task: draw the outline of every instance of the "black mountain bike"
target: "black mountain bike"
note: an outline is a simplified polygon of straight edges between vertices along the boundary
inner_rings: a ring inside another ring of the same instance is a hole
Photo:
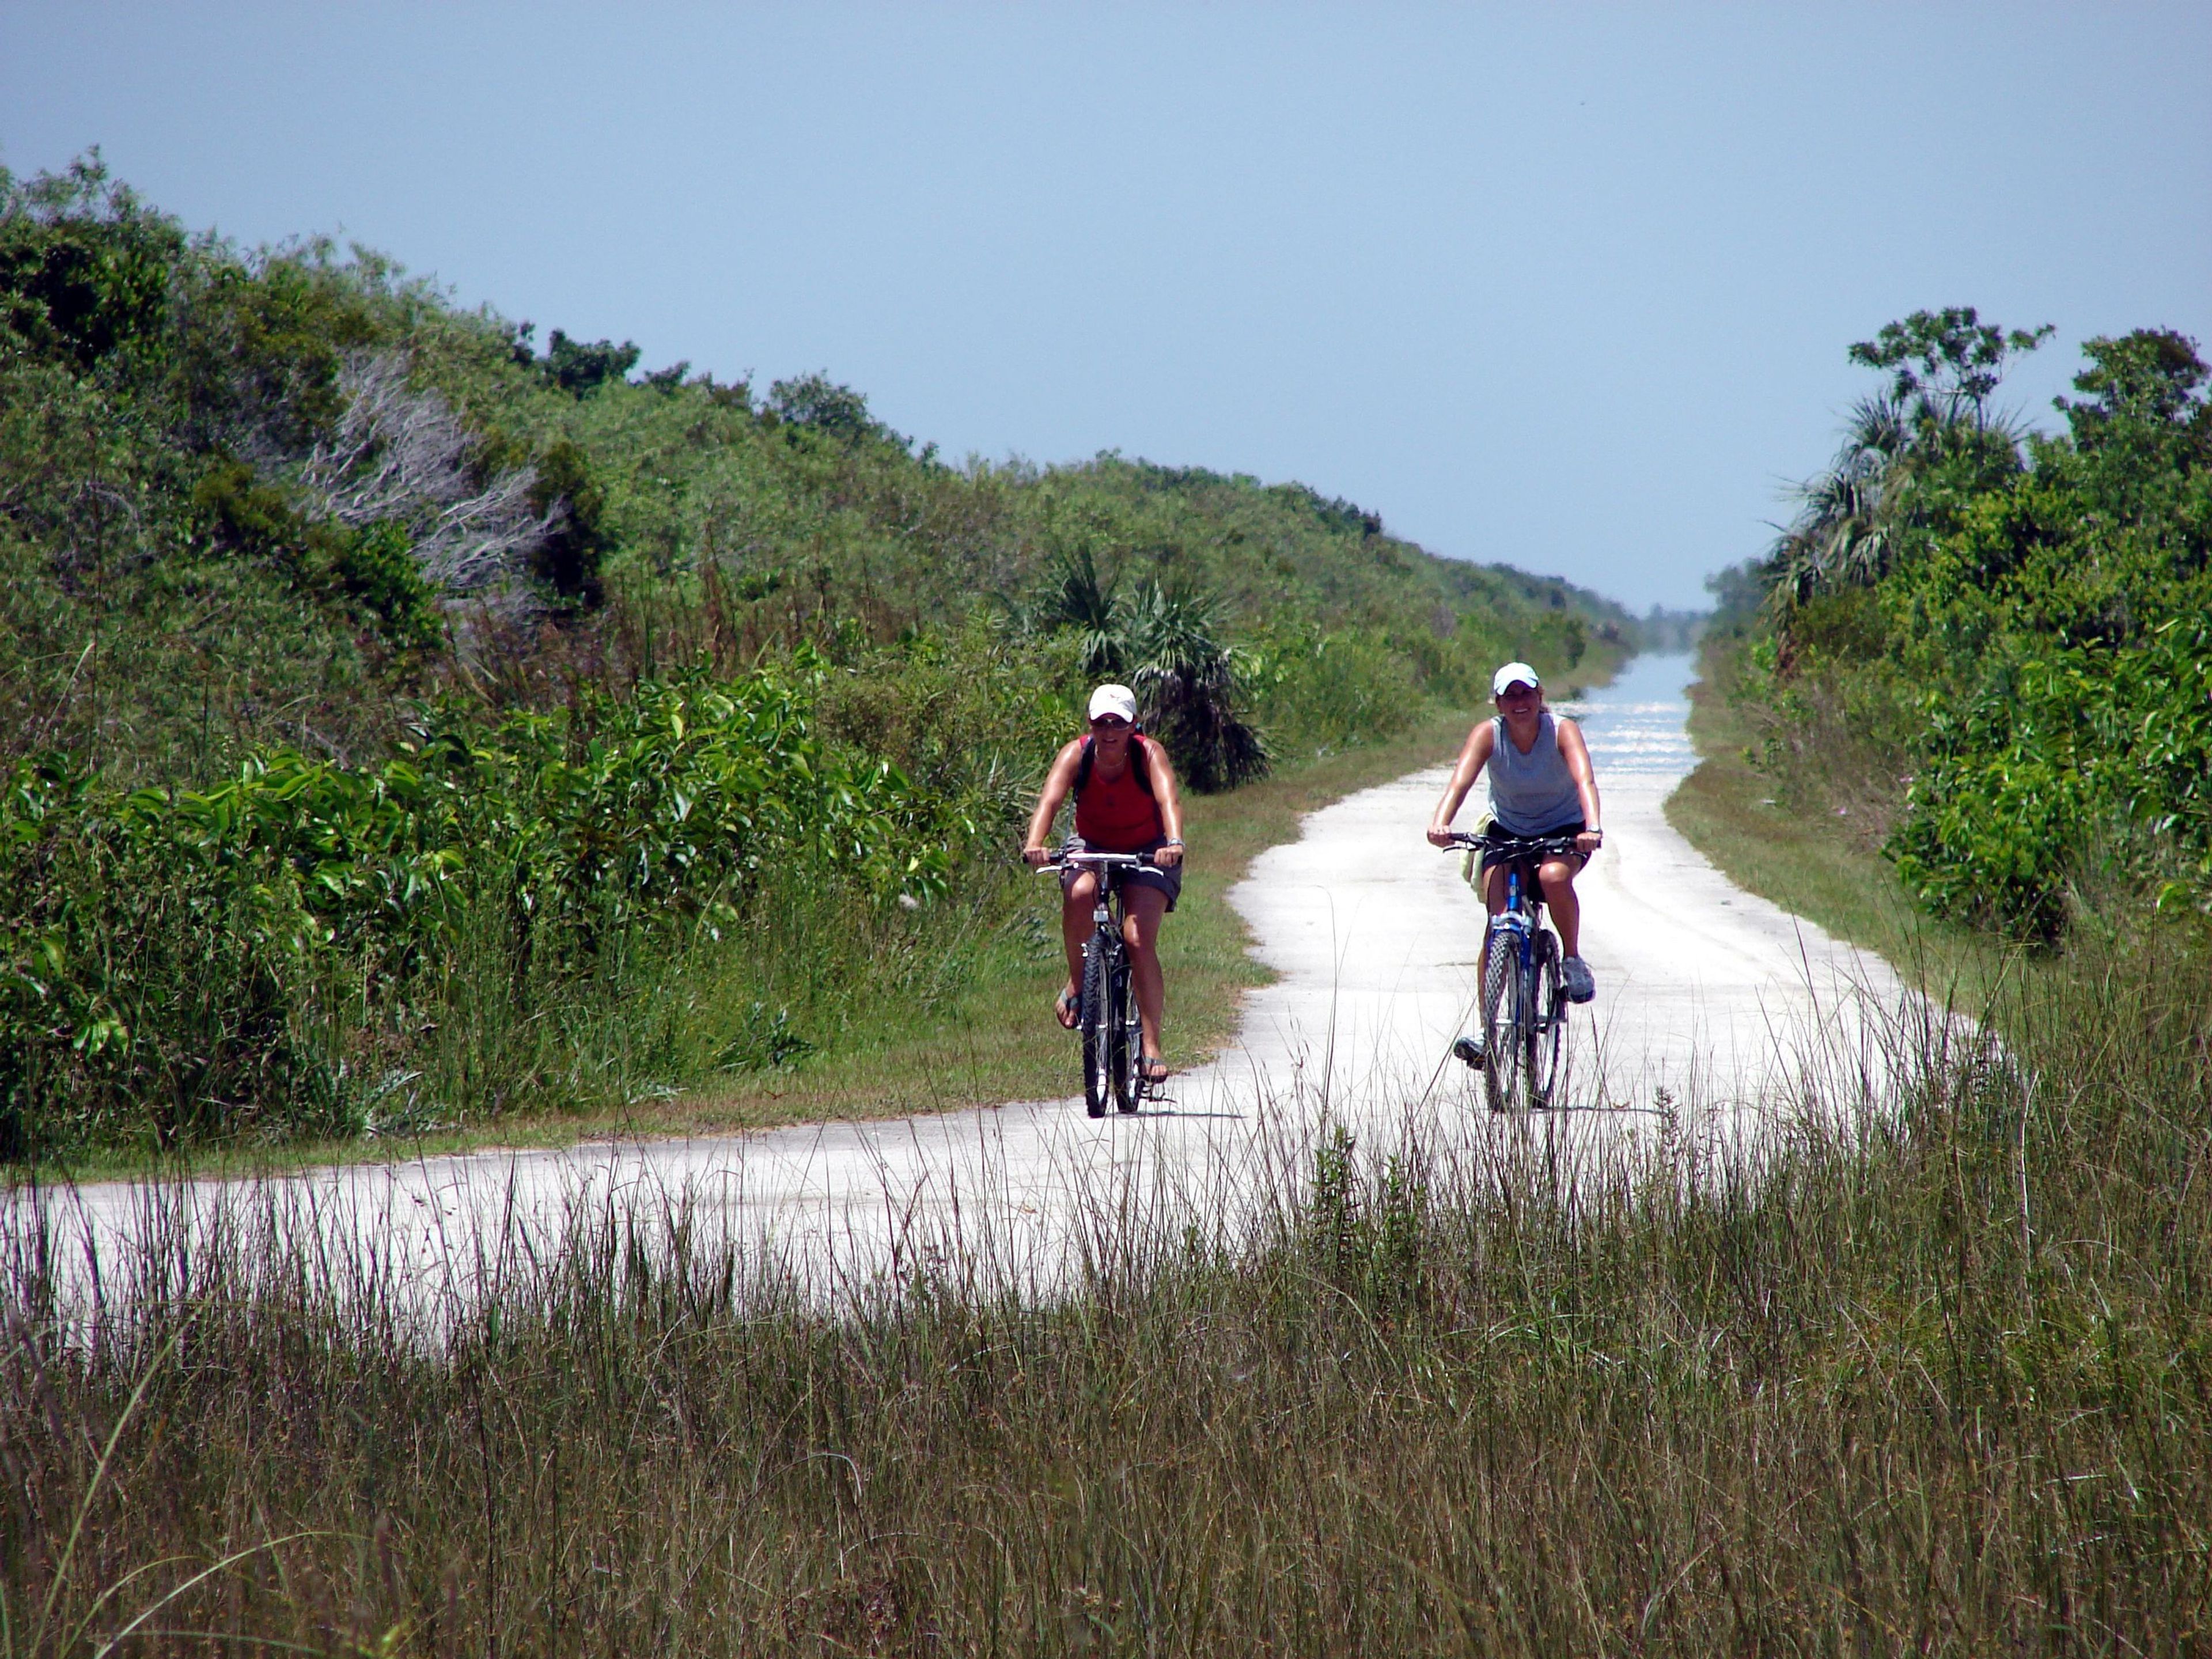
[[[1518,855],[1506,869],[1506,907],[1488,921],[1480,1003],[1484,1045],[1483,1074],[1486,1103],[1492,1112],[1547,1109],[1563,1088],[1569,1003],[1562,975],[1562,951],[1558,938],[1545,923],[1543,896],[1534,871],[1547,858],[1577,854],[1576,839],[1570,836],[1529,842],[1517,837],[1459,833],[1452,845],[1484,853],[1510,849]]]
[[[1095,871],[1099,889],[1093,908],[1094,933],[1085,945],[1079,1006],[1085,1105],[1091,1117],[1103,1117],[1109,1098],[1121,1113],[1135,1113],[1149,1088],[1144,1079],[1142,1030],[1123,933],[1122,872],[1152,863],[1144,854],[1111,854],[1068,849],[1059,854],[1042,868],[1052,871],[1072,866]]]

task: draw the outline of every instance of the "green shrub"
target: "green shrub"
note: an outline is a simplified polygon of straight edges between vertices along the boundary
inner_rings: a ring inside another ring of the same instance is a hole
[[[489,726],[453,710],[425,723],[403,754],[374,769],[349,769],[282,750],[251,755],[231,780],[208,790],[104,791],[63,757],[19,762],[0,807],[0,949],[9,974],[0,1012],[0,1096],[7,1103],[15,1153],[151,1133],[156,1145],[255,1131],[326,1132],[345,1082],[346,1042],[428,994],[436,1001],[448,955],[474,943],[479,970],[525,1000],[590,978],[612,956],[736,924],[763,894],[851,893],[872,903],[940,896],[968,841],[1001,828],[970,793],[919,789],[891,762],[818,738],[812,709],[828,668],[805,653],[789,665],[725,682],[698,672],[641,686],[627,700],[586,692],[568,710],[515,714]]]
[[[2161,623],[2142,647],[2121,652],[2087,645],[2000,669],[1963,709],[1929,705],[1925,767],[1914,779],[1891,847],[1907,884],[1937,912],[1984,923],[2014,936],[2051,941],[2064,926],[2068,888],[2081,875],[2110,870],[2154,887],[2164,900],[2184,900],[2212,895],[2212,628],[2202,616]]]
[[[609,543],[604,523],[607,493],[593,476],[588,456],[572,441],[556,440],[536,461],[532,504],[540,514],[559,508],[558,522],[532,556],[533,570],[558,596],[589,605],[598,605],[603,596],[601,569]]]
[[[1406,691],[1414,672],[1407,659],[1372,631],[1316,632],[1280,629],[1265,633],[1248,652],[1243,678],[1258,722],[1285,753],[1321,754],[1390,734],[1404,726],[1414,708]]]
[[[0,168],[0,329],[40,352],[64,358],[82,371],[123,353],[141,351],[160,337],[169,319],[172,271],[185,251],[185,239],[174,223],[145,208],[128,189],[110,180],[95,152],[61,173],[21,184]]]

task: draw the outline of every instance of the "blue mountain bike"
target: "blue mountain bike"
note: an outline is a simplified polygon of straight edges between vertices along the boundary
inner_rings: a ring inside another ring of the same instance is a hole
[[[1548,858],[1577,855],[1576,839],[1570,836],[1531,842],[1516,837],[1458,833],[1452,845],[1485,854],[1508,850],[1516,855],[1505,869],[1507,887],[1505,908],[1488,919],[1480,1002],[1484,1043],[1481,1066],[1486,1103],[1492,1112],[1546,1109],[1564,1091],[1569,1002],[1563,979],[1560,941],[1545,922],[1543,896],[1535,871]]]

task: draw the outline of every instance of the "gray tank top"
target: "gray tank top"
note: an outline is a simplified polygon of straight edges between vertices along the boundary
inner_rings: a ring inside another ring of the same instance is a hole
[[[1536,836],[1579,823],[1583,817],[1578,790],[1559,750],[1555,718],[1547,710],[1540,714],[1535,742],[1525,755],[1514,745],[1503,716],[1494,718],[1495,744],[1486,768],[1493,815],[1500,827],[1515,834]]]

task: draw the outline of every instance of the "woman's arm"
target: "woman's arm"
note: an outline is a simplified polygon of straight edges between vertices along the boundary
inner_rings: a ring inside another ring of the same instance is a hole
[[[1048,772],[1024,838],[1024,858],[1031,865],[1042,866],[1049,857],[1046,844],[1055,817],[1072,788],[1082,751],[1080,738],[1069,741],[1059,752]]]
[[[1572,720],[1559,719],[1555,723],[1559,751],[1577,788],[1586,829],[1577,839],[1577,848],[1585,858],[1594,854],[1602,843],[1601,802],[1591,759],[1577,725]]]
[[[1425,836],[1431,843],[1440,847],[1450,845],[1450,823],[1493,751],[1495,738],[1495,722],[1486,719],[1470,731],[1445,792],[1440,800]]]
[[[1172,867],[1180,863],[1183,854],[1182,819],[1177,781],[1164,745],[1155,741],[1146,741],[1139,750],[1148,766],[1154,799],[1160,813],[1168,843],[1156,851],[1153,862],[1164,867]]]

